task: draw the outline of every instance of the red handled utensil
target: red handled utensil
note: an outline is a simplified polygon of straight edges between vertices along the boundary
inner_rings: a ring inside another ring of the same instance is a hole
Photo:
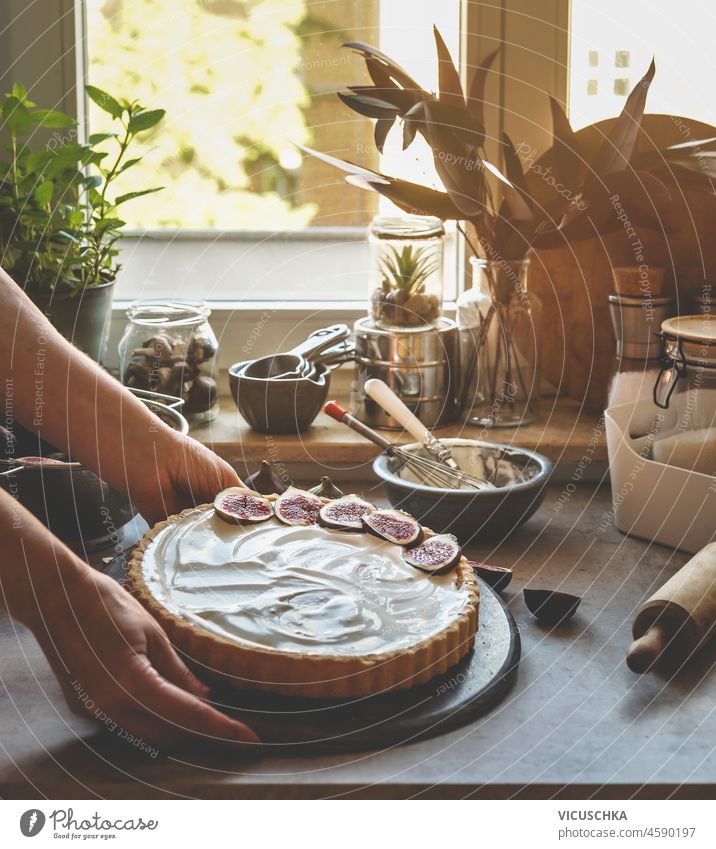
[[[389,455],[399,460],[418,477],[421,484],[434,488],[447,489],[459,489],[462,485],[477,490],[494,488],[492,484],[458,470],[454,470],[441,463],[425,458],[402,449],[345,410],[335,401],[328,401],[323,409],[326,414],[345,425],[380,447]]]

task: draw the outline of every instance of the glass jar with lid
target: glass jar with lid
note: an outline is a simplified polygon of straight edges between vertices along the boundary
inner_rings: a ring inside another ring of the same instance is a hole
[[[369,239],[372,263],[372,278],[370,282],[370,304],[369,315],[381,330],[423,329],[434,325],[441,316],[443,299],[444,227],[441,219],[425,216],[409,216],[395,217],[377,216],[372,223]]]
[[[218,412],[218,396],[215,372],[218,343],[209,322],[210,308],[202,301],[173,299],[175,300],[142,300],[132,303],[127,310],[128,322],[119,345],[120,373],[122,382],[129,386],[183,399],[182,412],[193,425],[213,420]]]
[[[664,362],[654,387],[654,401],[661,409],[671,411],[655,434],[652,448],[653,460],[710,475],[716,475],[716,318],[700,315],[669,318],[661,324],[661,334],[664,344]]]

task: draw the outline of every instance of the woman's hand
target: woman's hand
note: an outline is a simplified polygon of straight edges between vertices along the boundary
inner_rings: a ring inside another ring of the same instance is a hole
[[[68,703],[76,713],[97,719],[111,729],[120,728],[158,748],[160,752],[192,739],[224,745],[241,750],[258,748],[259,740],[247,726],[214,709],[204,700],[209,689],[195,677],[175,652],[163,630],[132,596],[106,576],[92,572],[84,565],[80,578],[66,584],[63,596],[43,605],[41,621],[34,623],[33,630],[59,680]]]
[[[163,425],[156,438],[147,444],[152,453],[145,457],[127,457],[127,476],[130,498],[150,526],[160,520],[191,506],[212,501],[221,490],[231,486],[240,486],[242,482],[233,468],[218,456],[195,440],[181,435]]]

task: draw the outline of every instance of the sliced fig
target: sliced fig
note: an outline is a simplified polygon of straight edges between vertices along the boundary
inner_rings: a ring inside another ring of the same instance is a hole
[[[455,537],[448,534],[431,536],[423,541],[420,545],[406,549],[403,554],[405,561],[414,567],[424,572],[435,575],[445,574],[454,568],[458,563],[462,555],[461,549]]]
[[[234,524],[255,523],[265,521],[274,516],[274,509],[270,501],[254,491],[239,487],[232,487],[219,492],[214,501],[215,511],[223,520]]]
[[[377,510],[362,516],[362,523],[368,532],[387,541],[403,546],[417,546],[423,538],[422,528],[418,521],[408,514],[399,510]]]
[[[263,460],[258,470],[244,479],[244,483],[248,488],[264,495],[275,494],[279,495],[286,491],[291,481],[287,484],[280,476],[271,462],[267,460]]]
[[[320,510],[323,506],[322,500],[314,494],[290,486],[286,492],[280,495],[275,504],[275,512],[280,521],[292,526],[309,526],[317,523]]]
[[[513,575],[512,570],[505,568],[475,561],[467,561],[476,574],[486,582],[491,587],[498,592],[503,591],[510,583]]]
[[[561,592],[542,589],[524,588],[523,593],[526,605],[532,614],[541,621],[549,625],[554,626],[563,624],[573,617],[581,601],[580,597]]]
[[[17,463],[27,466],[33,466],[63,464],[66,462],[58,459],[48,457],[36,456],[25,456],[17,458]]]
[[[307,491],[320,497],[334,499],[341,498],[344,494],[333,482],[331,478],[327,476],[323,476],[320,483]]]
[[[375,510],[375,506],[354,495],[349,495],[331,501],[323,506],[320,511],[318,521],[324,527],[341,530],[349,530],[364,531],[362,520],[363,516]]]

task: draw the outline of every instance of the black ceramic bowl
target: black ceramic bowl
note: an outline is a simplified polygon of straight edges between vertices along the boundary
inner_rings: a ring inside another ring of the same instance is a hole
[[[474,465],[476,456],[489,462],[509,462],[518,475],[518,482],[477,491],[465,489],[458,490],[429,487],[411,480],[408,472],[401,469],[401,462],[382,453],[374,462],[373,470],[382,481],[385,492],[393,507],[404,510],[434,531],[453,533],[463,545],[475,540],[487,540],[505,537],[530,518],[541,504],[553,464],[542,455],[525,449],[464,439],[442,439],[443,443],[449,446],[456,461],[463,468],[480,474],[482,470]],[[403,447],[409,451],[419,451],[417,443]]]
[[[235,363],[229,370],[229,381],[232,395],[241,414],[253,430],[267,434],[279,434],[298,433],[308,429],[325,403],[329,389],[331,372],[326,366],[318,366],[312,376],[294,379],[269,379],[248,377],[242,373],[250,362]]]

